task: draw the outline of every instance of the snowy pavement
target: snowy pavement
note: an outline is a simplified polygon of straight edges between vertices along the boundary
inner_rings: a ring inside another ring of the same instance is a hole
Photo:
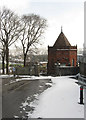
[[[51,88],[49,88],[43,92],[39,97],[38,95],[38,100],[33,102],[32,104],[31,102],[31,106],[35,107],[35,109],[33,113],[31,114],[28,113],[28,117],[31,118],[40,118],[38,117],[43,118],[84,118],[84,105],[82,105],[78,104],[79,100],[79,87],[76,83],[75,84],[76,80],[71,78],[68,76],[64,76],[60,77],[53,77],[51,78],[53,82],[53,84]]]
[[[0,79],[0,120],[1,120],[2,116],[2,79]]]
[[[77,83],[76,85],[77,80],[71,78],[71,76],[62,76],[58,77],[44,76],[46,77],[42,76],[38,77],[34,76],[19,76],[19,78],[15,78],[16,83],[17,81],[26,80],[30,80],[34,81],[37,80],[41,79],[39,80],[45,79],[43,80],[50,79],[52,80],[52,83],[46,83],[48,84],[53,87],[51,87],[47,89],[42,93],[40,95],[36,95],[36,100],[33,101],[27,105],[25,101],[25,104],[22,104],[22,106],[26,108],[26,106],[29,107],[35,108],[33,112],[27,111],[26,111],[28,115],[28,118],[84,118],[84,105],[82,105],[78,104],[79,100],[79,93],[80,95],[79,90],[80,89],[78,85]],[[2,76],[4,75],[0,76],[0,78],[7,78],[14,77],[10,75],[6,76]],[[40,86],[39,86],[40,88],[42,87]],[[29,98],[28,96],[27,98]]]

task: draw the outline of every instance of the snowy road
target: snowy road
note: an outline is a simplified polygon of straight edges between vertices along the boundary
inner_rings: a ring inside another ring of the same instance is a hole
[[[67,76],[68,77],[62,76],[64,77],[52,77],[53,85],[53,87],[49,88],[40,95],[38,99],[40,100],[35,102],[31,105],[36,108],[35,109],[35,110],[32,115],[28,114],[29,117],[34,118],[40,118],[38,117],[43,118],[84,118],[84,106],[79,104],[78,105],[79,99],[79,87],[75,82],[77,81],[74,79],[70,78]],[[36,105],[37,104],[39,105]]]
[[[18,89],[7,92],[8,91],[1,93],[3,94],[2,101],[2,114],[3,118],[12,118],[16,116],[20,118],[25,117],[26,119],[27,115],[27,111],[31,111],[35,108],[31,107],[29,107],[30,102],[31,102],[35,99],[36,95],[41,93],[42,92],[46,89],[47,89],[47,86],[45,84],[51,80],[45,80],[41,79],[43,80],[34,80],[32,81],[28,80],[31,81],[27,84],[23,86],[18,88]],[[27,104],[29,105],[25,106],[25,102],[27,99]]]

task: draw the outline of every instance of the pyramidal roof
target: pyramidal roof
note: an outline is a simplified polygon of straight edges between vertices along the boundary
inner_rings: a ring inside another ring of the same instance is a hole
[[[52,46],[57,48],[60,47],[64,47],[71,46],[71,45],[68,40],[64,34],[62,30],[62,29],[61,27],[61,32],[58,37],[54,45]]]

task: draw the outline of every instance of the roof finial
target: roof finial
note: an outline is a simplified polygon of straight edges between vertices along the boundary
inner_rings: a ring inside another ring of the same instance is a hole
[[[61,32],[63,32],[62,27],[61,25]]]

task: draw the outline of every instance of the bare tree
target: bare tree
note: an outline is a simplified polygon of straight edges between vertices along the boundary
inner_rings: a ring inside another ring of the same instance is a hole
[[[4,47],[5,49],[4,42],[2,41],[0,41],[0,54],[2,62],[2,71],[3,75],[5,72],[4,68],[5,70],[5,63],[4,65],[5,59],[5,51]]]
[[[5,47],[2,49],[6,51],[4,52],[6,56],[6,72],[8,75],[8,71],[9,57],[9,48],[17,39],[18,41],[19,35],[20,37],[21,26],[19,18],[16,14],[13,13],[15,12],[10,11],[12,10],[7,9],[4,7],[0,12],[0,42],[1,42],[3,47]]]
[[[36,46],[39,42],[41,37],[43,34],[46,27],[46,20],[45,19],[40,17],[39,15],[30,14],[28,15],[24,15],[22,18],[22,28],[23,26],[22,30],[23,28],[22,34],[20,38],[22,45],[23,49],[24,61],[24,67],[26,64],[26,60],[27,54],[31,47],[36,47]]]

